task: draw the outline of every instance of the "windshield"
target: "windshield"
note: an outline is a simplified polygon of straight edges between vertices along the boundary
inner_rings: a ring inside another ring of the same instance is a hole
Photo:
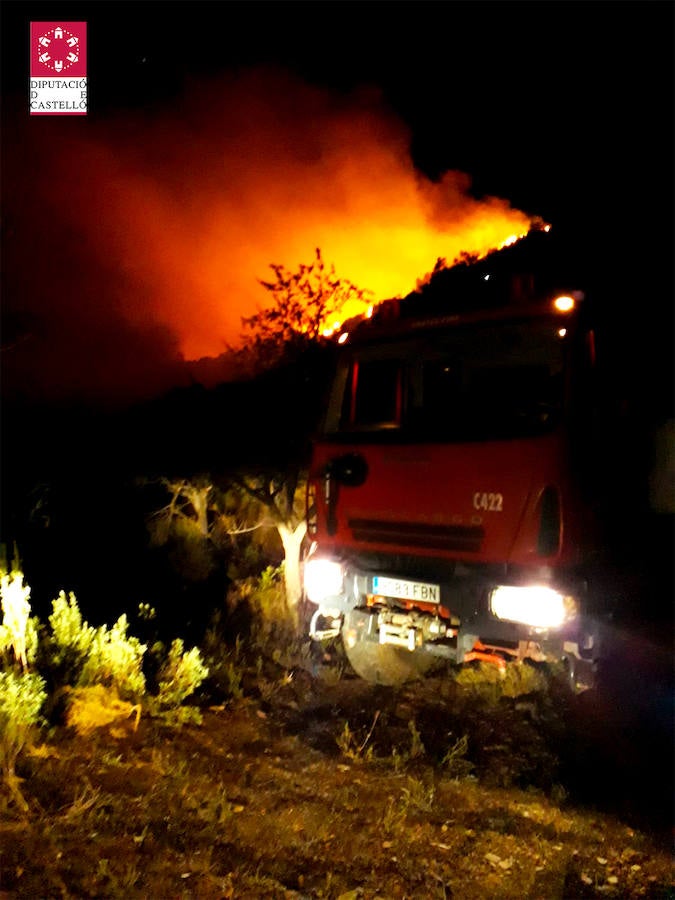
[[[534,322],[471,324],[390,344],[358,348],[337,377],[327,421],[326,432],[373,437],[387,435],[396,440],[442,440],[449,441],[499,439],[543,433],[556,425],[562,409],[564,380],[564,342],[558,322],[552,319]]]

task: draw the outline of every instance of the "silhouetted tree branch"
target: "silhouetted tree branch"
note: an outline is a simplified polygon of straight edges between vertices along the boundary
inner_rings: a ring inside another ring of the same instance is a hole
[[[350,280],[337,277],[334,265],[328,266],[322,258],[320,248],[315,249],[315,260],[309,265],[301,264],[296,272],[292,272],[279,264],[270,264],[274,280],[258,282],[272,295],[272,305],[259,311],[252,316],[242,318],[243,336],[249,348],[256,352],[261,351],[278,356],[288,349],[319,341],[333,331],[336,322],[340,323],[344,318],[344,311],[347,303],[355,300],[367,305],[371,292],[357,287]]]

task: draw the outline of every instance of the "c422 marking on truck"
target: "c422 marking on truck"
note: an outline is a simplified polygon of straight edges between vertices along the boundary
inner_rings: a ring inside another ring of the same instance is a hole
[[[501,493],[483,492],[475,492],[473,495],[473,508],[477,510],[496,512],[503,512],[503,496]]]

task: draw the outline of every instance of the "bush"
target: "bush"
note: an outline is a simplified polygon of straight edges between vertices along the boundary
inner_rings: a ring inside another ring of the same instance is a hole
[[[0,576],[0,597],[3,616],[3,621],[0,627],[0,653],[4,653],[11,648],[16,662],[26,671],[29,662],[34,661],[37,647],[37,629],[35,620],[30,618],[30,587],[23,584],[23,573],[16,571],[10,573],[2,572]]]
[[[296,624],[288,609],[285,592],[283,564],[277,567],[269,566],[262,571],[258,577],[252,577],[238,582],[228,593],[228,605],[231,619],[248,623],[248,634],[242,635],[250,640],[253,646],[267,653],[276,648],[286,650],[299,641]]]
[[[4,773],[14,774],[14,765],[18,754],[25,744],[30,731],[39,721],[39,713],[46,698],[45,681],[35,673],[17,673],[3,670],[0,674],[0,766]]]
[[[168,721],[173,724],[181,724],[186,720],[199,722],[201,717],[197,709],[181,706],[185,700],[195,692],[209,674],[209,669],[203,664],[200,651],[195,647],[188,652],[184,652],[184,645],[182,639],[175,639],[172,643],[167,657],[159,669],[158,678],[158,694],[147,699],[147,706],[150,714]],[[163,646],[159,645],[154,650],[161,650]]]
[[[104,625],[96,629],[83,620],[74,594],[70,593],[67,600],[63,590],[52,603],[53,611],[49,619],[51,634],[47,637],[46,664],[51,670],[56,683],[62,686],[83,687],[97,684],[115,688],[121,698],[136,699],[145,693],[145,678],[142,671],[142,664],[146,646],[133,637],[127,637],[128,622],[125,615],[121,616],[110,630]]]
[[[179,723],[188,719],[199,720],[197,710],[187,710],[174,715],[185,699],[195,691],[208,675],[209,671],[202,661],[200,652],[196,647],[185,653],[182,639],[174,639],[165,660],[158,667],[156,696],[146,697],[146,679],[143,666],[147,647],[136,638],[127,634],[128,624],[126,615],[122,615],[110,629],[105,625],[95,628],[84,621],[74,595],[61,592],[53,604],[53,612],[49,619],[51,632],[46,639],[45,664],[58,688],[67,688],[69,707],[76,703],[82,708],[77,712],[69,710],[66,721],[83,728],[96,727],[137,709],[127,701],[137,704],[141,698],[145,698],[145,705],[150,714]],[[161,655],[164,649],[162,644],[156,644],[153,656]],[[86,691],[99,686],[107,691]]]
[[[492,664],[480,662],[477,666],[464,665],[456,676],[456,681],[473,701],[478,700],[490,705],[499,703],[502,698],[515,698],[534,693],[545,693],[548,689],[547,679],[538,669],[527,663],[514,662],[507,664],[503,670]]]
[[[142,671],[143,656],[147,648],[134,637],[127,637],[127,617],[123,614],[109,631],[105,625],[100,627],[95,634],[78,680],[78,686],[85,686],[99,684],[115,688],[122,698],[139,699],[145,692],[145,677]]]
[[[66,723],[85,736],[95,729],[135,714],[137,726],[141,708],[139,700],[146,695],[146,680],[142,668],[146,646],[136,638],[127,635],[128,620],[123,614],[112,627],[93,627],[83,620],[75,595],[62,591],[52,604],[48,634],[43,634],[38,661],[44,675],[49,675],[55,690],[49,699],[43,675],[28,671],[28,664],[36,661],[40,632],[39,620],[30,616],[30,588],[23,584],[23,574],[17,570],[8,573],[0,569],[0,598],[2,602],[3,621],[0,625],[0,774],[20,808],[27,812],[28,806],[20,790],[16,770],[17,759],[29,739],[32,729],[40,723],[40,713],[46,701],[61,694],[67,697]],[[158,673],[158,694],[146,701],[149,710],[173,724],[200,719],[198,711],[181,705],[207,677],[208,673],[197,647],[185,653],[182,639],[175,639]]]
[[[57,683],[73,686],[77,684],[94,639],[96,629],[84,622],[74,594],[70,593],[67,598],[64,591],[61,591],[56,599],[51,602],[53,611],[48,619],[51,631],[46,640],[45,661],[47,665],[54,673],[54,679]]]
[[[41,710],[46,698],[45,684],[41,676],[28,672],[28,665],[35,657],[37,642],[37,621],[30,618],[30,588],[23,584],[23,574],[17,569],[8,574],[5,570],[0,573],[0,595],[3,617],[0,627],[0,652],[2,656],[3,667],[0,671],[0,773],[11,794],[24,811],[29,808],[21,793],[15,769],[17,758],[27,742],[33,729],[39,722]],[[10,649],[14,655],[12,660],[9,655]]]

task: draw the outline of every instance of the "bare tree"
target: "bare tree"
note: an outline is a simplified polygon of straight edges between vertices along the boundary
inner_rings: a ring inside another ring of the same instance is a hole
[[[272,295],[272,305],[247,318],[242,319],[246,339],[252,338],[255,348],[274,348],[281,351],[299,342],[320,340],[324,333],[331,331],[336,321],[342,322],[346,303],[357,300],[367,305],[371,292],[358,287],[348,280],[337,276],[334,265],[327,266],[322,257],[320,248],[316,248],[314,261],[308,265],[301,263],[297,271],[291,272],[278,263],[269,265],[275,276],[271,281],[260,280],[260,284]]]
[[[205,475],[192,479],[179,479],[161,478],[160,483],[166,490],[170,498],[166,505],[151,515],[153,539],[159,544],[165,544],[169,539],[172,528],[178,520],[187,521],[194,525],[201,538],[208,539],[210,531],[208,515],[213,486]]]
[[[321,344],[332,332],[336,323],[344,319],[347,304],[359,300],[364,306],[370,302],[372,292],[359,288],[350,281],[337,276],[334,265],[327,265],[322,257],[320,248],[315,248],[315,260],[309,265],[303,264],[293,273],[280,264],[270,264],[275,279],[259,282],[272,295],[272,305],[242,320],[248,356],[256,359],[258,370],[268,368],[283,359],[298,363],[304,351]],[[300,557],[302,545],[306,532],[303,461],[298,459],[288,463],[282,471],[252,473],[235,478],[236,485],[260,504],[277,529],[283,546],[286,596],[289,611],[297,623],[302,590]],[[304,402],[288,388],[288,396],[283,398],[281,413],[276,413],[277,430],[288,428],[288,422],[298,421],[289,405]]]
[[[246,345],[241,356],[246,371],[258,373],[253,394],[246,410],[240,406],[245,424],[240,426],[240,454],[245,447],[246,458],[259,461],[237,468],[234,473],[169,480],[162,480],[170,500],[152,518],[157,542],[167,541],[181,527],[200,547],[221,550],[221,536],[233,537],[257,529],[275,527],[284,553],[284,575],[287,610],[295,623],[299,625],[299,604],[302,594],[301,571],[301,549],[306,532],[303,466],[308,435],[313,424],[318,395],[316,384],[321,381],[331,345],[325,335],[343,317],[346,304],[355,300],[367,305],[370,293],[337,276],[333,265],[326,265],[317,247],[313,262],[292,272],[277,263],[270,266],[275,278],[260,282],[273,299],[270,307],[242,320]]]
[[[297,470],[292,473],[288,472],[273,474],[239,474],[233,478],[233,484],[242,492],[255,500],[260,505],[261,515],[265,515],[277,530],[284,550],[284,579],[287,609],[295,624],[299,624],[299,604],[302,594],[301,570],[300,561],[302,543],[306,533],[304,482]]]
[[[160,484],[167,492],[168,502],[150,516],[149,527],[155,543],[161,545],[166,544],[172,535],[188,533],[203,549],[208,542],[212,547],[221,543],[223,535],[232,538],[264,528],[276,528],[284,553],[284,580],[287,609],[291,619],[298,625],[298,606],[302,593],[300,565],[301,546],[306,532],[304,509],[304,483],[297,472],[293,475],[282,473],[253,474],[242,472],[228,477],[225,490],[217,488],[205,474],[192,479],[160,479]]]

